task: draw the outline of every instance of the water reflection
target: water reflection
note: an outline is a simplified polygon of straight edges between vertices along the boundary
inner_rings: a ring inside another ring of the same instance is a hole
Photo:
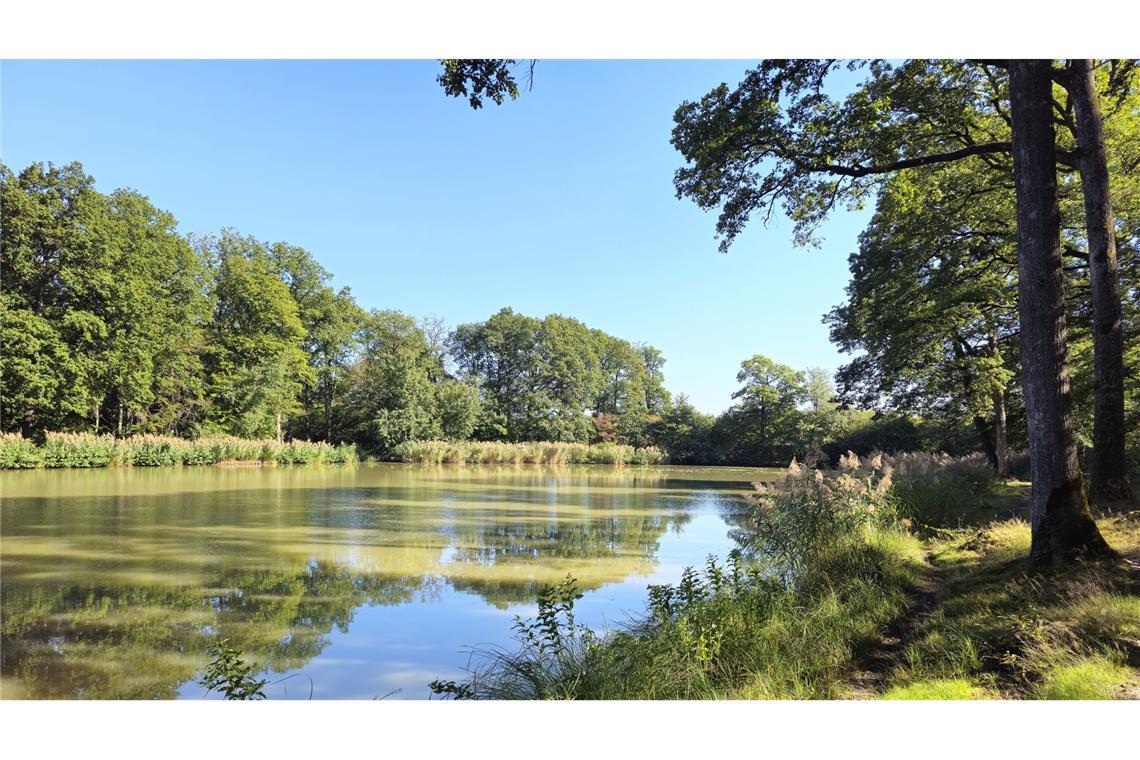
[[[582,608],[596,619],[640,606],[646,583],[673,577],[683,564],[700,563],[708,551],[728,551],[727,523],[748,483],[764,475],[757,470],[690,468],[435,468],[365,465],[327,468],[228,468],[0,473],[0,573],[0,690],[5,698],[168,698],[199,695],[192,681],[212,640],[228,636],[263,672],[284,675],[308,669],[322,698],[383,694],[394,683],[408,696],[424,696],[427,681],[462,666],[461,644],[507,640],[509,615],[532,603],[538,587],[571,574],[589,591]],[[334,642],[353,659],[324,655]],[[294,684],[289,695],[307,695],[308,687]]]

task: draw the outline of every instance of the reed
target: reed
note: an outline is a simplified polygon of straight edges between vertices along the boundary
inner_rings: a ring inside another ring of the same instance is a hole
[[[592,444],[551,442],[456,442],[427,440],[406,442],[396,446],[391,455],[398,461],[419,464],[530,464],[563,465],[581,464],[644,465],[665,463],[665,453],[655,447],[638,447],[609,443]]]
[[[119,439],[112,436],[87,433],[48,433],[42,443],[37,444],[17,433],[0,435],[0,469],[130,466],[142,467],[210,465],[229,462],[259,462],[269,464],[337,464],[357,461],[358,455],[354,446],[295,440],[286,442],[271,440],[249,440],[231,437],[210,437],[191,439],[157,435],[140,435]]]

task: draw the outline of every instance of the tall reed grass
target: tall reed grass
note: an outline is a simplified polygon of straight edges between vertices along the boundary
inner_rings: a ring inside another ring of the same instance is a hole
[[[140,435],[122,439],[107,435],[96,435],[89,433],[48,433],[43,443],[38,445],[16,433],[0,435],[0,469],[131,466],[209,465],[227,462],[253,462],[282,464],[343,463],[356,461],[358,457],[354,446],[294,440],[282,443],[272,440],[249,440],[231,437],[215,437],[191,439],[154,435]]]
[[[420,464],[578,464],[643,465],[664,463],[665,453],[655,447],[636,448],[632,446],[609,443],[592,444],[549,442],[455,442],[428,440],[406,442],[394,447],[393,457],[399,461]]]

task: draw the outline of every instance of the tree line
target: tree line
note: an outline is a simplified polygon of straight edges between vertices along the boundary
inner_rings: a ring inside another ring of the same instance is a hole
[[[829,375],[817,367],[802,372],[758,354],[742,363],[735,405],[719,416],[701,414],[683,394],[674,398],[665,386],[663,353],[652,345],[630,342],[563,315],[527,316],[506,307],[485,320],[448,329],[441,320],[358,306],[349,288],[334,289],[329,274],[308,250],[282,242],[266,243],[232,230],[201,237],[179,235],[175,218],[132,189],[101,194],[79,163],[62,166],[33,164],[17,174],[0,165],[2,305],[0,427],[33,438],[51,431],[198,436],[217,435],[356,443],[364,451],[382,457],[408,440],[612,442],[663,448],[676,463],[784,465],[792,458],[835,458],[847,448],[969,450],[958,421],[841,407]]]

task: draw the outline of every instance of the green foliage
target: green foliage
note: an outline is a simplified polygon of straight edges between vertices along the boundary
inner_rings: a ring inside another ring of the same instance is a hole
[[[218,639],[206,652],[212,658],[198,682],[206,688],[207,692],[216,691],[222,693],[226,700],[261,700],[267,698],[262,689],[269,681],[254,679],[251,675],[253,668],[241,659],[241,652],[230,645],[230,638]]]
[[[446,440],[453,441],[467,440],[472,436],[478,423],[481,412],[481,403],[476,386],[455,381],[446,381],[436,386],[436,403],[440,433]]]
[[[661,412],[660,416],[648,424],[647,437],[666,451],[670,461],[679,464],[693,464],[707,462],[710,456],[710,436],[715,420],[713,416],[703,414],[696,410],[685,395],[681,394]]]
[[[664,360],[652,346],[637,346],[560,315],[549,315],[542,319],[524,316],[506,307],[484,322],[460,325],[451,336],[451,352],[462,378],[478,384],[482,397],[483,417],[475,432],[480,439],[535,440],[586,442],[596,440],[626,443],[646,443],[646,425],[668,403],[661,370]]]
[[[506,98],[515,99],[519,96],[518,86],[511,68],[517,62],[513,59],[446,59],[441,61],[444,72],[437,76],[437,81],[442,87],[447,95],[453,97],[466,97],[471,107],[476,110],[482,107],[484,98],[491,100],[497,105],[501,105]],[[533,61],[530,72],[533,77]]]
[[[208,412],[208,429],[229,431],[242,437],[260,437],[274,434],[284,418],[299,410],[298,397],[303,386],[314,378],[302,344],[306,334],[296,302],[263,244],[226,230],[222,235],[202,244],[209,256],[218,262],[214,289],[215,311],[209,330],[211,341],[205,360],[210,396],[214,401]]]
[[[793,462],[783,483],[756,485],[748,528],[739,534],[740,540],[754,552],[772,561],[787,584],[793,586],[799,582],[808,568],[819,565],[821,557],[848,543],[861,544],[871,532],[893,524],[896,517],[896,507],[890,492],[893,484],[891,467],[877,458],[864,470],[857,459],[844,461],[840,474],[829,476],[818,470],[808,472]]]
[[[347,416],[355,438],[365,448],[387,457],[396,446],[409,440],[437,437],[441,432],[433,378],[443,374],[439,359],[432,354],[425,335],[412,318],[399,312],[375,310],[362,320],[358,338],[360,342],[360,360],[352,367],[346,380]]]

